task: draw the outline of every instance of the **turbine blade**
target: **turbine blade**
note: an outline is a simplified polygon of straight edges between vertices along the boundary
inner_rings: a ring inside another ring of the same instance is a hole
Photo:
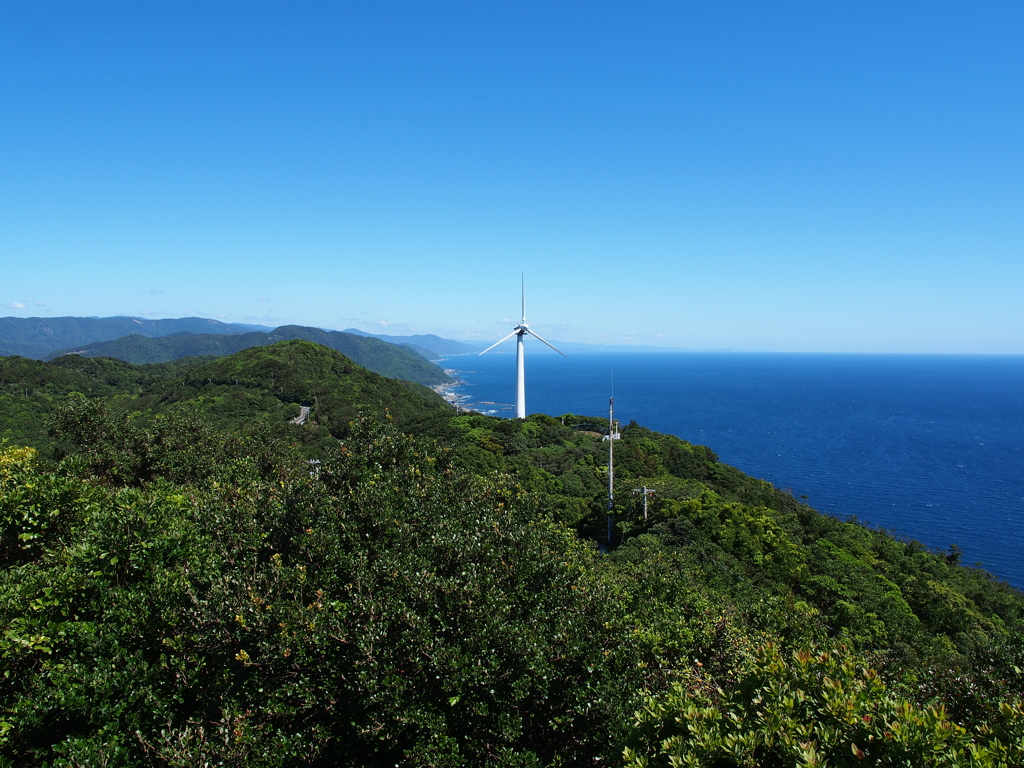
[[[515,335],[518,332],[514,330],[513,332],[508,335],[486,349],[479,353],[481,355],[489,351],[495,347],[499,344]]]
[[[534,331],[532,329],[527,331],[549,347],[563,356],[567,356],[551,344],[541,337]]]

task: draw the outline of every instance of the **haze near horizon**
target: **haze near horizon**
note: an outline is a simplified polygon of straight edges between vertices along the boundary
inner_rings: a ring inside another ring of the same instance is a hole
[[[200,317],[271,326],[291,324],[399,335],[430,332],[453,339],[498,340],[519,320],[520,274],[525,272],[528,320],[547,340],[762,351],[1024,353],[1024,148],[1024,49],[1020,45],[1024,6],[1012,2],[861,5],[538,3],[310,3],[287,8],[270,3],[84,4],[54,3],[5,7],[0,26],[0,95],[6,108],[0,124],[0,315]]]

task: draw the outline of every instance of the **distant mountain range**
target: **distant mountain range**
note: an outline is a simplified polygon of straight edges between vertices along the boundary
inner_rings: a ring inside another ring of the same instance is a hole
[[[440,337],[433,334],[424,334],[405,336],[400,336],[372,334],[353,328],[348,328],[343,332],[355,335],[373,337],[394,344],[412,347],[428,351],[431,355],[431,360],[441,356],[460,354],[478,353],[488,345],[473,342],[465,343]]]
[[[195,317],[153,320],[121,316],[101,318],[97,317],[16,318],[12,317],[0,317],[0,356],[18,355],[39,360],[59,349],[117,339],[132,334],[148,337],[161,337],[179,333],[228,335],[260,331],[267,332],[273,328],[257,325],[226,323],[211,319]]]
[[[371,337],[298,326],[283,326],[268,332],[252,332],[236,334],[195,334],[184,332],[153,338],[134,334],[110,341],[105,341],[53,351],[45,357],[51,359],[69,354],[76,354],[85,357],[112,357],[137,365],[148,363],[160,363],[187,357],[205,356],[222,357],[250,348],[268,346],[281,341],[300,339],[317,343],[340,352],[356,363],[378,374],[392,378],[412,381],[428,386],[448,383],[450,379],[443,370],[415,349],[393,344]]]
[[[302,339],[318,343],[342,353],[360,365],[382,375],[432,386],[451,382],[443,370],[433,362],[446,356],[478,353],[494,342],[482,341],[457,341],[430,334],[401,336],[373,334],[353,328],[337,331],[292,325],[275,328],[250,324],[228,323],[206,318],[149,319],[120,317],[0,318],[0,357],[17,355],[37,359],[52,359],[69,353],[88,357],[113,357],[136,365],[163,362],[197,356],[222,357],[252,347],[267,346],[283,340]],[[564,352],[587,353],[614,352],[667,352],[666,348],[617,345],[598,345],[554,341],[555,345]],[[544,345],[535,345],[536,353],[550,353]],[[494,351],[513,351],[515,345],[509,344]]]
[[[112,357],[134,364],[158,363],[196,356],[223,357],[248,348],[267,346],[280,341],[300,339],[314,342],[342,353],[358,364],[383,376],[434,386],[449,383],[449,376],[428,358],[437,358],[437,353],[426,346],[398,345],[369,336],[298,326],[283,326],[277,329],[196,318],[153,320],[123,317],[105,318],[10,318],[0,318],[0,356],[19,356],[38,359],[52,359],[69,354],[91,357]],[[446,341],[437,337],[421,337],[426,344]]]

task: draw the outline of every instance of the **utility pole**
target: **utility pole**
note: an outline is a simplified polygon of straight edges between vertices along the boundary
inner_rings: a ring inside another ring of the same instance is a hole
[[[633,489],[632,494],[643,493],[644,520],[648,519],[648,495],[655,493],[655,490],[645,486],[637,489]]]
[[[613,409],[614,397],[609,397],[609,431],[608,436],[609,448],[608,471],[608,494],[607,517],[607,546],[610,552],[612,545],[612,539],[613,521],[612,517],[614,502],[614,468],[613,457],[614,435],[614,413]]]

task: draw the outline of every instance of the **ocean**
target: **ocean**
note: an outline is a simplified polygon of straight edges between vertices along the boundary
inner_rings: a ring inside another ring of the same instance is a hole
[[[686,353],[573,354],[565,359],[528,343],[526,367],[528,413],[607,415],[609,397],[614,389],[615,417],[624,425],[633,420],[647,427],[711,447],[724,462],[789,491],[818,510],[843,518],[851,517],[943,551],[955,543],[963,552],[962,563],[980,565],[998,578],[1024,589],[1024,356]],[[464,406],[505,417],[514,415],[515,381],[514,344],[509,351],[449,357],[442,363],[463,381],[453,391]]]

